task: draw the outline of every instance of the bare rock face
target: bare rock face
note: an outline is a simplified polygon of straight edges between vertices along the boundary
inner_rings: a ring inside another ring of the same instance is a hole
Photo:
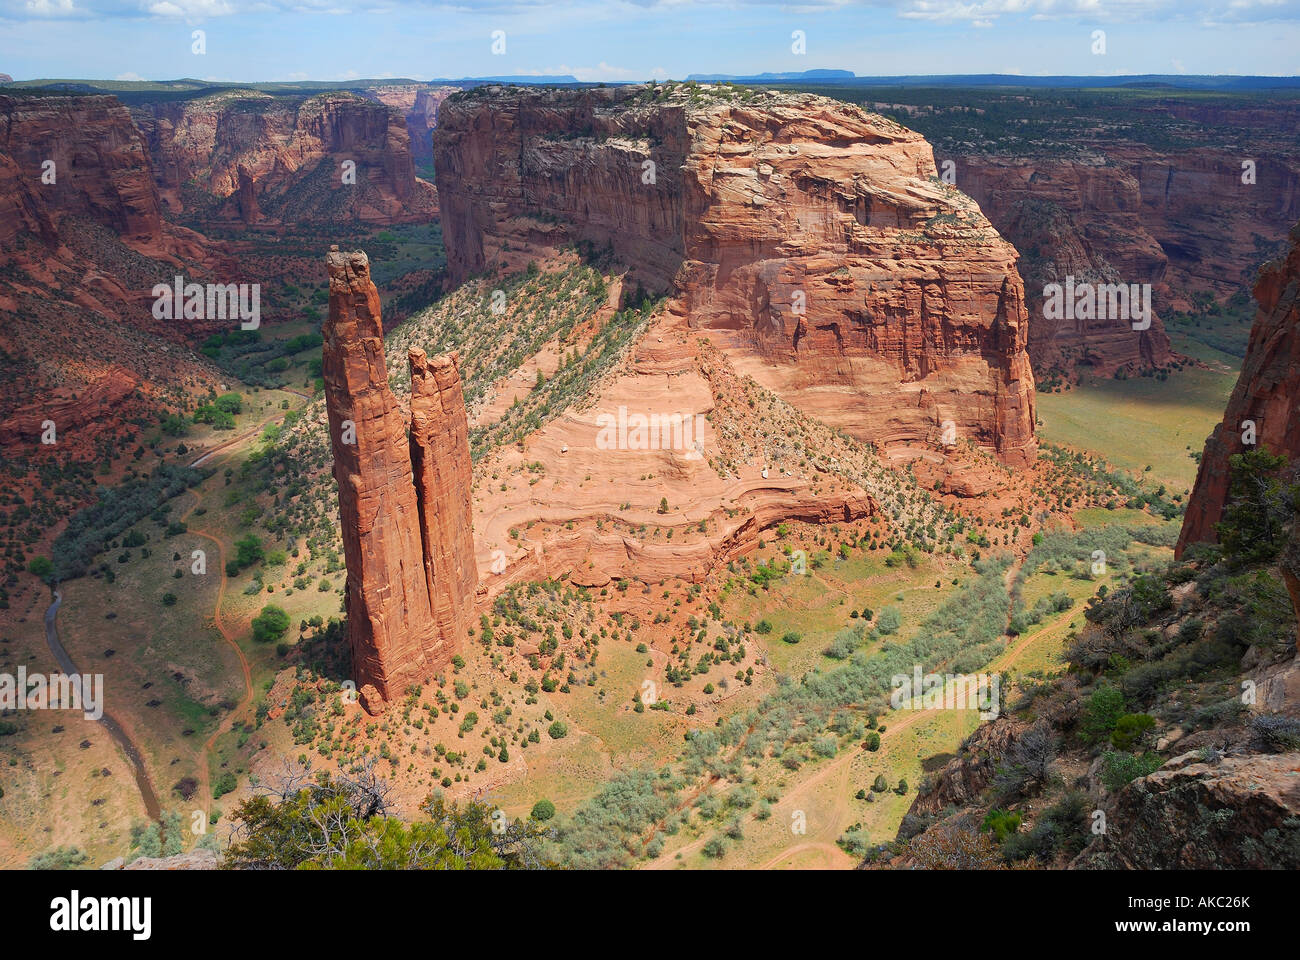
[[[1130,869],[1295,869],[1300,866],[1300,779],[1295,774],[1300,762],[1299,753],[1228,756],[1216,764],[1204,763],[1198,750],[1173,759],[1155,773],[1132,782],[1115,796],[1107,811],[1108,830],[1071,862],[1071,868]]]
[[[425,681],[447,665],[464,634],[466,583],[477,580],[472,548],[465,551],[457,577],[445,577],[435,564],[456,552],[457,542],[445,543],[437,539],[460,518],[443,516],[441,509],[468,499],[468,446],[459,378],[444,378],[446,390],[423,395],[409,447],[401,411],[388,383],[378,296],[365,254],[331,252],[326,259],[330,286],[329,318],[324,326],[323,373],[348,575],[346,601],[354,677],[365,707],[373,714],[412,684]],[[420,450],[419,486],[412,481],[412,452]],[[446,449],[458,437],[463,451]]]
[[[0,97],[0,201],[0,240],[8,241],[24,230],[53,239],[51,219],[67,215],[82,216],[105,225],[127,241],[155,241],[162,233],[158,195],[151,181],[150,159],[125,107],[114,97]],[[54,182],[42,182],[47,169]]]
[[[455,281],[491,268],[519,269],[574,242],[592,253],[610,252],[645,287],[670,294],[691,326],[705,330],[741,371],[806,411],[858,438],[881,443],[919,439],[970,438],[1015,465],[1035,458],[1034,382],[1026,352],[1027,316],[1015,250],[1001,238],[969,198],[939,181],[930,146],[919,134],[853,106],[813,96],[726,92],[705,87],[699,98],[657,87],[557,91],[481,88],[443,101],[433,140],[450,273]]]
[[[287,223],[355,220],[382,225],[427,220],[436,213],[436,195],[432,185],[416,179],[405,121],[397,109],[347,93],[333,92],[310,97],[280,97],[249,92],[236,94],[223,93],[187,101],[167,101],[134,107],[131,115],[147,141],[159,190],[173,212],[217,223]],[[192,182],[211,197],[202,210],[187,210],[181,187]],[[354,164],[355,181],[345,180],[345,162]]]
[[[440,630],[439,645],[452,652],[467,632],[469,610],[477,584],[471,494],[473,482],[466,411],[456,355],[428,358],[422,349],[412,348],[408,354],[411,376],[410,456],[416,489],[421,505],[420,517],[425,567],[434,618]]]
[[[367,97],[402,111],[409,136],[412,155],[418,162],[432,158],[432,131],[436,126],[438,108],[442,101],[461,88],[455,86],[423,84],[386,85],[367,89],[364,93]]]
[[[965,157],[958,160],[959,184],[1023,255],[1019,267],[1025,280],[1030,319],[1028,351],[1039,379],[1052,370],[1072,371],[1080,363],[1103,375],[1125,365],[1160,366],[1172,360],[1170,342],[1158,315],[1153,316],[1148,330],[1135,331],[1129,320],[1105,318],[1051,320],[1044,308],[1044,286],[1074,277],[1076,282],[1137,284],[1150,283],[1158,294],[1164,289],[1169,263],[1165,250],[1150,232],[1153,178],[1144,194],[1141,164],[1135,161],[1135,169],[1099,161]]]
[[[976,804],[981,793],[992,783],[1005,758],[1028,728],[1024,722],[1009,718],[999,718],[976,729],[963,745],[962,755],[950,761],[932,776],[930,789],[923,795],[918,794],[908,813],[914,815],[938,815],[947,808]]]
[[[1243,442],[1246,421],[1254,421],[1256,447],[1294,460],[1300,456],[1300,224],[1292,231],[1290,253],[1262,268],[1253,291],[1259,305],[1242,369],[1222,420],[1207,441],[1177,547],[1179,557],[1189,544],[1217,540],[1216,524],[1221,520],[1229,485],[1229,456],[1249,449]]]
[[[1283,237],[1300,216],[1300,144],[1295,136],[1300,109],[1291,101],[1262,99],[1252,101],[1154,95],[1137,108],[1123,98],[1068,105],[1050,96],[989,97],[1003,115],[995,123],[951,123],[952,116],[972,106],[937,110],[880,101],[875,108],[914,117],[919,129],[932,135],[939,164],[951,163],[956,185],[976,200],[997,229],[1019,249],[1030,314],[1029,350],[1039,383],[1057,373],[1089,372],[1104,376],[1123,365],[1158,366],[1172,358],[1160,315],[1194,309],[1193,296],[1206,294],[1220,301],[1252,282],[1264,245]],[[1062,281],[1067,274],[1092,282],[1151,283],[1155,298],[1151,328],[1137,332],[1122,322],[1050,320],[1042,309],[1043,285]]]

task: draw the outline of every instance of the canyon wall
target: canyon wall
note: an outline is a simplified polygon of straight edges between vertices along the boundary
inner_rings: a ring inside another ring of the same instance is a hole
[[[404,116],[395,108],[338,90],[309,97],[272,96],[251,91],[224,92],[184,101],[170,100],[133,107],[132,116],[148,143],[158,187],[171,212],[206,223],[277,225],[310,222],[360,221],[375,225],[427,221],[436,215],[436,195],[431,185],[416,178]],[[346,182],[346,162],[355,164],[355,182]]]
[[[883,444],[911,440],[970,439],[1014,465],[1034,460],[1034,383],[1026,351],[1027,315],[1015,254],[969,198],[938,180],[930,145],[917,133],[856,107],[809,95],[645,86],[564,91],[485,87],[451,97],[442,104],[433,143],[449,269],[454,281],[492,269],[516,270],[574,243],[592,257],[612,256],[638,284],[674,297],[672,308],[713,339],[742,371],[801,408],[861,439]]]
[[[114,97],[0,97],[0,240],[8,242],[24,231],[54,241],[56,220],[64,216],[82,216],[101,224],[127,240],[155,242],[162,234],[159,198],[152,181],[150,158],[126,108]]]
[[[326,259],[329,282],[329,315],[324,327],[323,374],[347,572],[346,605],[353,674],[364,707],[372,713],[445,668],[462,643],[477,576],[469,517],[470,484],[467,421],[454,359],[428,360],[417,350],[410,356],[414,390],[410,440],[397,400],[388,384],[379,300],[365,254],[333,252]]]
[[[218,250],[201,235],[164,219],[147,149],[126,108],[112,96],[0,95],[0,339],[5,357],[0,405],[0,442],[28,444],[39,456],[101,461],[100,442],[125,443],[136,420],[153,422],[160,404],[219,383],[215,372],[180,344],[205,326],[202,321],[164,322],[153,317],[151,287],[180,273],[202,278],[232,269]],[[40,445],[40,424],[49,418],[59,426],[59,444]]]
[[[1169,339],[1159,316],[1153,316],[1149,330],[1135,331],[1128,319],[1050,319],[1044,309],[1043,287],[1074,277],[1076,282],[1137,284],[1147,283],[1167,294],[1168,255],[1149,231],[1150,212],[1143,203],[1139,178],[1116,166],[1078,161],[1023,161],[966,157],[958,159],[957,180],[1020,253],[1030,317],[1028,351],[1039,378],[1052,370],[1072,371],[1082,363],[1103,374],[1125,365],[1160,366],[1172,359]]]
[[[432,132],[436,126],[438,107],[444,99],[460,90],[459,86],[420,84],[396,84],[369,88],[363,91],[364,95],[386,105],[399,109],[403,114],[409,136],[411,153],[415,161],[425,161],[433,158]]]
[[[1021,139],[971,150],[965,143],[949,139],[938,153],[953,160],[956,185],[975,199],[994,225],[1020,252],[1031,318],[1029,351],[1040,380],[1052,369],[1068,373],[1083,364],[1104,375],[1123,365],[1159,366],[1173,357],[1159,312],[1191,310],[1193,295],[1206,293],[1222,300],[1251,282],[1257,269],[1300,216],[1300,109],[1287,102],[1240,104],[1232,109],[1171,98],[1117,116],[1105,105],[1052,129],[1053,149]],[[1151,283],[1157,315],[1148,331],[1135,331],[1120,321],[1058,322],[1044,317],[1043,286],[1071,275],[1091,282]]]
[[[1254,421],[1255,447],[1286,456],[1293,464],[1300,456],[1300,223],[1291,232],[1290,252],[1261,270],[1253,291],[1259,304],[1242,370],[1228,403],[1224,418],[1207,440],[1177,546],[1178,556],[1192,543],[1217,540],[1216,524],[1221,520],[1229,485],[1229,456],[1251,449],[1243,443],[1244,421]]]

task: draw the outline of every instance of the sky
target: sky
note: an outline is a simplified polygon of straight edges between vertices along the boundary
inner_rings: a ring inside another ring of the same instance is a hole
[[[497,75],[569,74],[585,82],[682,78],[691,73],[751,73],[835,67],[864,75],[1005,73],[1030,75],[1219,74],[1300,75],[1300,0],[804,0],[792,3],[758,0],[497,0],[456,3],[329,0],[0,0],[0,71],[16,78],[171,79],[182,77],[243,82],[405,77],[419,80]],[[202,31],[203,52],[197,52],[194,31]]]

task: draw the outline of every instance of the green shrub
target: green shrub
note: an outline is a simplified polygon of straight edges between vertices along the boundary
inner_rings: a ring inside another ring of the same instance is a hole
[[[1110,736],[1111,743],[1117,750],[1130,751],[1155,727],[1155,718],[1148,714],[1126,714],[1119,717]]]
[[[1160,768],[1165,761],[1155,752],[1147,752],[1140,756],[1124,752],[1106,752],[1102,758],[1102,782],[1112,792],[1118,791],[1134,780],[1147,775]]]
[[[1093,691],[1084,707],[1083,714],[1079,722],[1079,731],[1081,739],[1088,744],[1099,743],[1109,738],[1125,708],[1125,700],[1123,692],[1116,687],[1103,686]]]
[[[551,820],[556,814],[556,809],[553,803],[547,799],[541,799],[535,803],[531,811],[530,816],[535,820],[542,822]]]
[[[993,808],[986,815],[981,825],[981,832],[992,832],[999,844],[1005,842],[1008,836],[1018,832],[1022,821],[1021,815],[1017,812],[1009,812]]]
[[[237,779],[233,772],[227,771],[222,773],[213,786],[213,798],[218,799],[224,795],[234,791],[237,786]]]
[[[273,642],[281,639],[290,627],[290,619],[287,613],[277,605],[269,604],[263,607],[259,615],[252,620],[253,634],[254,639],[259,642]]]

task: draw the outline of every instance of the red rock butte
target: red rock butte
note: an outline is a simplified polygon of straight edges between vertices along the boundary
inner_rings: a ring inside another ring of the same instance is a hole
[[[1253,290],[1258,306],[1241,372],[1223,417],[1206,442],[1196,480],[1189,501],[1176,552],[1179,558],[1190,544],[1218,540],[1216,525],[1221,519],[1230,484],[1229,457],[1249,449],[1244,442],[1248,420],[1254,425],[1255,448],[1286,456],[1293,465],[1300,456],[1300,223],[1291,231],[1289,252],[1261,269]]]
[[[324,326],[323,375],[347,571],[346,606],[353,675],[364,707],[372,713],[445,668],[464,640],[477,577],[471,522],[471,468],[466,415],[457,360],[453,355],[430,360],[418,348],[409,351],[413,390],[409,433],[397,400],[388,384],[379,300],[365,253],[331,251],[326,258],[329,281],[329,316]]]
[[[1009,465],[1036,459],[1034,381],[1026,349],[1028,318],[1015,249],[999,235],[970,198],[939,180],[930,146],[921,135],[856,106],[816,96],[666,86],[548,91],[485,86],[444,100],[433,138],[449,270],[455,282],[482,271],[518,270],[569,245],[614,256],[636,282],[673,298],[670,307],[724,350],[737,369],[805,411],[861,440],[882,444],[956,436],[991,450]]]

